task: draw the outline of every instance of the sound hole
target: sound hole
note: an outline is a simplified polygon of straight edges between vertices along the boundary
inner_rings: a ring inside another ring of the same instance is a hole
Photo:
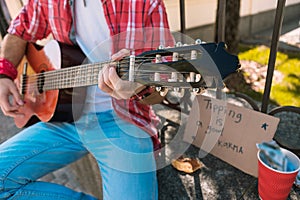
[[[46,71],[41,71],[41,72],[38,77],[37,84],[38,91],[39,93],[43,93],[43,89],[45,81],[45,79],[44,72]]]

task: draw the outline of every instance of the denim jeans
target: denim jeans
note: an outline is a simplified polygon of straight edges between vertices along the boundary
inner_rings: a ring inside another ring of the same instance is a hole
[[[103,199],[122,200],[122,199],[139,200],[150,200],[157,199],[157,185],[155,161],[153,153],[153,147],[151,139],[148,134],[141,129],[120,119],[112,110],[107,112],[84,115],[74,123],[45,123],[41,122],[30,126],[0,145],[0,199],[11,199],[50,200],[69,199],[96,199],[96,198],[86,194],[72,190],[64,186],[52,183],[37,181],[36,180],[47,174],[65,166],[77,160],[85,155],[89,152],[96,158],[101,174],[103,186]]]

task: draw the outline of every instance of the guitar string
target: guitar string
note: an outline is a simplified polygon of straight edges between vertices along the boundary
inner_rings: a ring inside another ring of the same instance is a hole
[[[64,84],[64,86],[60,85],[62,84],[57,84],[57,82],[52,83],[48,84],[44,84],[42,88],[43,91],[58,89],[71,88],[82,86],[96,85],[98,82],[98,75],[94,75],[94,76],[89,77],[89,79],[94,79],[85,84],[79,81],[73,82],[69,84]],[[143,81],[144,80],[148,78],[149,80],[149,73],[145,73],[147,74],[139,74],[138,77],[141,81],[138,82],[150,83],[155,84],[156,81],[152,80],[148,81]],[[163,83],[170,85],[169,76],[171,74],[165,73],[160,75],[162,76],[166,75],[166,77],[161,79],[159,82],[160,84]],[[24,86],[22,86],[23,90],[25,90],[25,91],[29,88],[33,87],[34,88],[38,88],[40,84],[36,81],[32,84],[27,84]],[[182,83],[184,79],[179,79],[174,83],[178,82],[180,82]],[[186,72],[186,74],[189,74],[191,72]],[[174,81],[170,81],[173,83],[175,82]]]
[[[87,72],[91,73],[91,71],[94,75],[94,71],[98,72],[95,74],[99,75],[98,74],[102,69],[98,68],[102,66],[99,66],[99,64],[88,64],[87,66],[83,66],[83,65],[77,67],[77,66],[69,68],[64,68],[60,70],[56,70],[48,71],[43,73],[35,74],[27,76],[27,81],[29,80],[33,80],[34,83],[37,79],[40,79],[47,78],[47,80],[53,80],[50,78],[54,78],[54,80],[58,80],[60,82],[62,81],[57,79],[59,78],[63,78],[68,80],[68,78],[74,79],[75,78],[70,76],[74,75],[78,75],[78,74],[82,75],[82,73]],[[130,71],[129,70],[128,67],[123,67],[119,65],[118,64],[118,69],[121,70],[122,73],[126,73]],[[140,72],[146,72],[153,73],[153,71],[151,70],[140,70]],[[180,74],[185,73],[189,73],[188,71],[186,72],[177,72]],[[86,68],[90,66],[92,67],[88,68]],[[123,63],[120,64],[124,64],[124,61]],[[158,72],[160,71],[155,71]]]
[[[26,84],[33,84],[38,81],[40,81],[41,82],[44,77],[45,81],[54,83],[58,83],[63,82],[58,78],[62,78],[65,80],[63,81],[74,80],[76,81],[78,77],[62,77],[66,74],[59,74],[58,76],[56,75],[49,76],[47,75],[43,77],[38,75],[39,76],[29,76],[28,75]],[[139,72],[134,74],[135,77],[141,77],[148,76],[152,73],[153,75],[153,70],[135,70],[135,72]],[[96,73],[89,74],[85,77],[81,79],[83,80],[93,77],[98,77],[98,74],[101,73],[97,71],[99,70],[95,70],[93,70],[98,72]],[[154,72],[157,72],[163,75],[165,74],[169,74],[168,75],[173,71],[167,72],[158,72],[157,70]],[[185,74],[189,74],[190,72],[186,71],[188,72],[178,72],[176,73],[180,75]],[[126,69],[127,70],[122,70],[122,73],[126,74],[127,73],[130,71]],[[82,75],[81,73],[80,75]]]
[[[51,77],[51,75],[55,76],[56,79],[58,74],[59,76],[60,74],[64,75],[64,73],[69,73],[73,71],[82,71],[82,69],[84,70],[85,68],[89,70],[90,70],[89,66],[95,67],[96,65],[96,68],[90,68],[93,69],[97,69],[103,65],[110,64],[126,64],[130,62],[131,61],[125,60],[123,60],[118,62],[114,61],[109,61],[101,63],[96,63],[81,65],[72,67],[64,68],[57,70],[53,70],[42,73],[31,75],[31,77],[33,77],[38,76],[38,78],[40,78],[39,76],[44,76],[47,75],[47,77]],[[142,63],[146,61],[151,61],[156,58],[154,57],[136,57],[135,60],[135,62],[139,61],[140,62],[139,59],[142,60],[141,64]],[[120,67],[120,65],[117,66]]]
[[[53,87],[67,84],[68,86],[72,87],[72,85],[76,85],[80,84],[80,86],[85,85],[81,83],[87,81],[88,78],[89,80],[87,84],[88,86],[90,82],[97,84],[94,82],[99,79],[98,78],[98,74],[103,66],[103,65],[113,63],[117,65],[121,68],[126,68],[124,69],[126,70],[122,69],[122,73],[126,73],[129,71],[127,67],[122,67],[119,65],[123,65],[128,63],[131,61],[123,60],[122,61],[116,62],[107,61],[100,64],[99,63],[82,65],[80,66],[76,66],[68,68],[64,68],[60,70],[47,71],[47,72],[32,75],[27,77],[27,81],[25,87],[26,89],[30,86],[34,87],[40,85],[39,80],[43,79],[44,80],[44,84],[43,86],[47,88],[53,86]],[[148,77],[149,77],[149,73],[153,73],[153,71],[149,70],[140,70],[138,74],[135,74],[135,79],[138,75],[139,78]],[[89,75],[80,80],[75,80],[74,77],[70,77],[71,75],[75,75],[75,79],[76,77],[77,79],[76,74],[79,75],[78,74],[82,75],[82,73],[86,71],[87,70],[93,73],[92,75]],[[180,75],[184,73],[191,73],[189,72],[178,72]],[[65,83],[62,83],[61,79],[57,79],[62,77]],[[148,60],[152,60],[155,58],[151,58],[147,57]],[[169,73],[165,74],[161,73],[163,75],[169,75]],[[88,67],[92,68],[90,69],[84,69]],[[142,62],[145,62],[144,58]],[[146,72],[147,73],[142,73],[142,72]],[[96,71],[97,73],[94,72]]]
[[[79,80],[73,79],[69,79],[70,81],[70,83],[63,83],[63,85],[71,85],[69,86],[71,87],[75,85],[86,86],[81,82],[86,82],[86,85],[89,85],[97,84],[98,78],[98,74],[94,74],[94,75],[87,76],[86,78]],[[55,88],[59,87],[61,88],[62,90],[63,86],[60,87],[60,85],[62,85],[62,84],[60,80],[54,79],[52,79],[56,81],[52,81],[47,79],[44,81],[47,82],[43,84],[43,87],[49,87],[53,86]],[[145,78],[149,78],[150,74],[148,73],[153,73],[153,71],[145,70],[141,70],[147,73],[141,73],[141,71],[139,71],[139,73],[134,75],[135,80],[136,79],[140,79],[144,80]],[[29,78],[29,81],[26,82],[25,88],[33,87],[41,85],[40,81],[39,81],[35,78]],[[191,72],[178,72],[178,74],[181,75],[177,77],[184,76],[185,73],[186,74],[188,75]],[[165,72],[167,73],[160,73],[161,76],[166,76],[167,79],[168,77],[169,79],[170,73]],[[167,81],[160,81],[163,82],[169,82]],[[89,81],[86,81],[86,79],[89,79]],[[161,79],[164,80],[164,78]],[[67,80],[64,81],[67,82]]]
[[[44,76],[51,77],[51,75],[55,76],[56,79],[61,73],[61,75],[65,75],[65,73],[69,73],[68,74],[71,72],[81,71],[85,69],[89,70],[92,69],[97,69],[103,65],[110,64],[119,64],[118,67],[120,67],[120,64],[124,64],[123,65],[128,63],[131,62],[127,60],[123,60],[118,62],[114,61],[109,61],[101,63],[96,63],[81,65],[72,67],[64,68],[57,70],[55,70],[47,71],[43,73],[35,74],[31,75],[31,77],[35,77],[36,75],[38,78],[42,78],[39,76]],[[142,63],[146,61],[152,61],[156,58],[154,57],[136,57],[135,60],[135,62],[139,61],[139,62]],[[92,67],[96,67],[97,68],[92,68]],[[138,60],[143,60],[141,61]],[[127,67],[122,67],[125,68]]]
[[[103,67],[104,65],[109,64],[127,64],[131,61],[123,60],[121,61],[108,61],[100,63],[85,64],[83,65],[76,66],[64,68],[56,70],[47,71],[43,73],[36,74],[30,75],[32,77],[46,75],[49,77],[52,75],[56,76],[60,74],[69,73],[71,71],[79,71],[85,68],[98,69],[100,67],[104,68]],[[152,59],[151,57],[150,59]],[[92,68],[93,67],[95,68]]]
[[[26,83],[31,85],[36,83],[37,84],[42,82],[43,80],[46,85],[45,81],[46,82],[52,84],[62,83],[68,84],[75,84],[81,81],[81,82],[84,81],[93,82],[94,79],[98,80],[98,74],[101,73],[97,71],[99,70],[93,70],[94,72],[90,74],[87,74],[84,78],[78,79],[78,75],[76,78],[76,75],[72,77],[70,76],[67,77],[67,78],[62,75],[49,77],[47,76],[43,77],[46,79],[42,80],[41,77],[37,76],[33,77],[29,76]],[[135,70],[136,73],[134,75],[135,78],[142,78],[149,77],[152,73],[153,75],[153,70]],[[178,72],[176,73],[180,76],[191,73],[189,72]],[[170,75],[171,70],[170,72],[158,72],[162,75]],[[128,72],[128,70],[123,70],[123,72],[121,73],[127,74]],[[63,78],[64,79],[63,83],[62,82],[59,78]],[[125,77],[127,76],[122,76]]]
[[[61,77],[66,74],[58,74],[60,75],[56,75],[48,76],[49,75],[43,76],[27,76],[27,80],[26,83],[31,84],[32,84],[38,81],[42,81],[42,79],[46,79],[43,81],[49,81],[47,82],[54,81],[55,84],[63,81],[58,78],[63,78],[65,82],[66,81],[71,80],[77,80],[75,79],[79,77]],[[150,75],[153,74],[154,71],[152,70],[135,70],[135,72],[139,72],[134,74],[135,77],[142,76]],[[91,74],[89,74],[85,77],[81,79],[86,79],[86,77],[98,77],[98,74],[101,73],[100,70],[99,72]],[[169,74],[173,71],[166,72],[158,71],[156,69],[155,73],[156,72],[160,74]],[[191,73],[189,71],[183,72],[181,71],[176,73],[180,75],[183,74],[187,74]],[[130,71],[126,69],[127,70],[122,70],[122,73],[126,74]],[[96,71],[98,71],[97,69]]]

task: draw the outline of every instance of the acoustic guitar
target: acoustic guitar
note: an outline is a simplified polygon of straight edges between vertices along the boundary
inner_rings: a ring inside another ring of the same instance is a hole
[[[43,47],[35,44],[29,43],[27,48],[26,55],[18,68],[18,76],[15,82],[19,88],[20,93],[25,101],[25,105],[19,109],[19,112],[24,113],[25,117],[15,117],[15,123],[17,127],[24,127],[40,121],[46,122],[51,121],[61,121],[70,122],[76,120],[80,115],[85,101],[86,87],[98,84],[98,75],[103,67],[111,61],[99,63],[84,63],[85,56],[80,48],[59,43],[53,39]],[[190,89],[196,92],[202,89],[210,88],[223,87],[223,79],[232,73],[236,72],[240,65],[237,56],[229,54],[226,50],[224,43],[198,43],[196,44],[179,46],[147,51],[137,56],[129,56],[115,63],[118,75],[123,79],[138,82],[147,86],[155,87],[158,91],[164,88],[174,88],[175,90],[179,88]]]

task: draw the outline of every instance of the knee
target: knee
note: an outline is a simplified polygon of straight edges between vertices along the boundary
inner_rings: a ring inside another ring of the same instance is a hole
[[[13,178],[5,176],[1,176],[0,179],[0,200],[2,199],[6,199],[12,196],[22,187],[28,183],[28,181],[26,180],[21,180],[23,179],[16,180]]]

